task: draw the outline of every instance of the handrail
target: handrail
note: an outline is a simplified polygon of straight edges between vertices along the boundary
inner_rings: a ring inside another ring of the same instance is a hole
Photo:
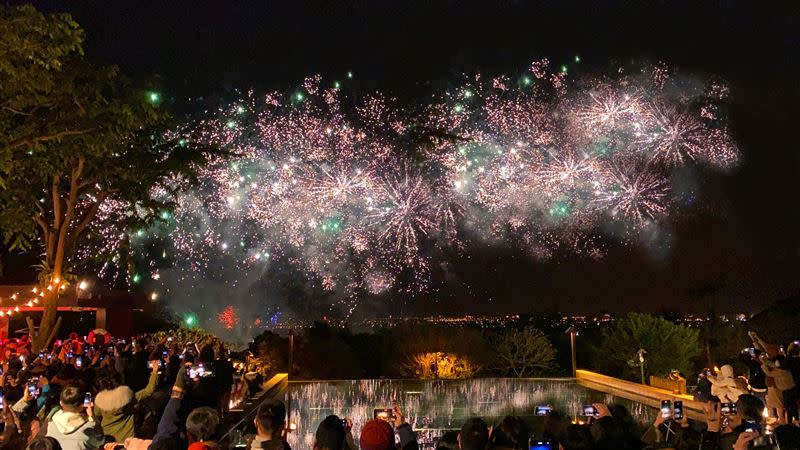
[[[228,429],[228,431],[220,438],[218,442],[224,442],[229,436],[232,431],[238,429],[245,421],[250,419],[258,410],[262,404],[272,399],[282,391],[286,390],[288,386],[288,373],[280,373],[275,375],[261,386],[263,392],[261,395],[249,410],[250,411],[244,411],[241,419]]]

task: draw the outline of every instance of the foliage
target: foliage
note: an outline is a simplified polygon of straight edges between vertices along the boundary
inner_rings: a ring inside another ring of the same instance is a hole
[[[152,335],[153,340],[160,342],[166,342],[167,339],[171,337],[175,343],[182,345],[189,343],[194,343],[201,347],[206,343],[213,342],[223,342],[217,336],[202,329],[198,328],[189,329],[185,328],[178,328],[174,329],[157,332]],[[229,346],[226,342],[225,344]]]
[[[750,321],[748,326],[758,333],[761,338],[770,343],[777,345],[784,344],[790,341],[800,338],[800,331],[798,331],[798,325],[800,322],[800,297],[796,296],[775,302],[763,311],[755,315]]]
[[[0,77],[3,81],[0,85],[0,172],[7,173],[20,151],[39,150],[46,144],[77,133],[79,129],[70,127],[66,122],[48,122],[55,117],[47,113],[53,110],[52,98],[61,87],[62,69],[69,58],[82,55],[83,32],[75,21],[67,14],[56,14],[44,15],[28,4],[20,7],[0,6]],[[5,182],[4,176],[0,176],[0,184]]]
[[[293,371],[300,379],[351,379],[360,377],[360,370],[358,358],[342,337],[340,331],[334,329],[323,323],[315,323],[312,327],[305,329],[295,342],[295,354]]]
[[[465,376],[470,376],[480,371],[489,361],[489,355],[488,344],[480,333],[471,329],[455,329],[450,327],[424,323],[405,323],[391,330],[391,336],[387,341],[391,346],[385,352],[393,356],[387,361],[389,364],[386,370],[391,374],[407,377],[417,377],[429,370],[430,364],[425,367],[421,366],[423,359],[419,355],[440,355],[430,360],[447,358],[449,362],[444,364],[453,366],[453,370]]]
[[[600,346],[594,348],[594,361],[597,368],[605,373],[615,376],[621,375],[632,380],[639,380],[639,363],[636,352],[641,348],[645,350],[645,375],[666,376],[671,370],[676,369],[684,373],[691,373],[693,367],[691,361],[699,354],[698,331],[668,321],[648,314],[636,313],[629,313],[626,317],[618,320],[603,331]]]
[[[716,315],[712,315],[711,320],[707,322],[700,328],[699,336],[700,340],[702,357],[700,366],[707,367],[721,366],[739,355],[742,349],[751,345],[751,341],[747,335],[747,331],[744,323],[739,321],[731,321],[725,322],[719,319]]]
[[[458,355],[439,352],[429,352],[412,355],[406,359],[404,364],[401,369],[404,375],[411,377],[423,379],[460,379],[469,378],[476,374],[480,369],[467,358],[462,357]]]
[[[249,361],[258,372],[267,375],[278,372],[286,372],[288,365],[288,360],[289,342],[288,338],[283,338],[270,331],[267,331],[255,337],[249,347],[249,349],[253,356]]]
[[[82,58],[81,45],[83,32],[68,15],[43,15],[30,6],[16,8],[0,7],[0,72],[4,77],[0,92],[0,225],[4,243],[11,248],[30,250],[33,243],[41,247],[44,258],[41,266],[44,285],[70,279],[77,251],[94,236],[119,236],[132,227],[151,222],[172,207],[174,193],[194,180],[195,170],[213,153],[195,147],[193,142],[165,136],[167,115],[158,109],[158,99],[130,82],[114,67],[94,67]],[[35,349],[48,344],[56,329],[57,289],[45,297],[45,310],[38,332],[32,336]]]
[[[529,376],[551,370],[555,368],[554,362],[556,353],[555,349],[547,337],[538,329],[530,327],[519,330],[515,329],[507,329],[502,331],[492,341],[492,346],[496,356],[494,366],[504,374],[512,373],[517,377]]]

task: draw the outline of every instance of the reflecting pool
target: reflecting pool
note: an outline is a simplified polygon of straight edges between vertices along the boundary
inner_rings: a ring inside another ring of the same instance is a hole
[[[373,409],[400,405],[407,419],[418,432],[424,444],[447,429],[459,429],[468,417],[478,416],[484,418],[490,425],[509,415],[516,415],[532,421],[535,406],[549,404],[573,417],[581,418],[582,405],[598,402],[623,404],[629,410],[636,420],[643,424],[651,422],[655,417],[656,410],[648,406],[581,386],[574,379],[524,379],[490,378],[486,379],[423,381],[415,380],[354,380],[315,382],[293,382],[289,384],[292,420],[297,424],[297,430],[289,435],[289,442],[293,449],[310,449],[317,426],[327,416],[332,414],[352,419],[354,423],[353,434],[357,441],[362,425],[373,417]]]

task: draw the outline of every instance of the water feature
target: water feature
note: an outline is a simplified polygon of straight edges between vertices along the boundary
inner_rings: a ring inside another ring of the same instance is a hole
[[[640,423],[651,423],[657,410],[648,406],[581,386],[574,379],[520,379],[490,378],[483,379],[436,381],[402,380],[353,380],[314,382],[293,382],[288,386],[291,397],[292,420],[297,424],[297,430],[289,435],[289,442],[293,449],[310,449],[317,426],[327,416],[332,414],[352,419],[354,423],[353,435],[357,440],[362,425],[373,417],[373,409],[399,404],[408,420],[424,442],[429,442],[445,430],[459,428],[468,417],[481,416],[491,424],[510,414],[533,420],[535,406],[548,404],[572,417],[581,418],[582,405],[598,402],[623,404]]]

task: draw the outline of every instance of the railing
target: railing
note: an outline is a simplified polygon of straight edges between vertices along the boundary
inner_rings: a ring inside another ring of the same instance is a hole
[[[687,416],[693,419],[704,419],[703,403],[695,401],[692,396],[684,394],[677,394],[671,391],[628,381],[585,370],[577,370],[576,377],[580,384],[595,390],[612,394],[654,407],[659,409],[661,400],[683,401],[685,411]]]
[[[218,441],[223,448],[230,448],[241,446],[244,435],[242,428],[247,427],[254,417],[261,405],[266,402],[273,399],[282,397],[286,391],[288,386],[288,373],[281,373],[275,375],[261,386],[261,390],[250,400],[244,399],[233,408],[226,417],[226,422],[223,427],[228,430]],[[235,423],[229,424],[235,420]]]

